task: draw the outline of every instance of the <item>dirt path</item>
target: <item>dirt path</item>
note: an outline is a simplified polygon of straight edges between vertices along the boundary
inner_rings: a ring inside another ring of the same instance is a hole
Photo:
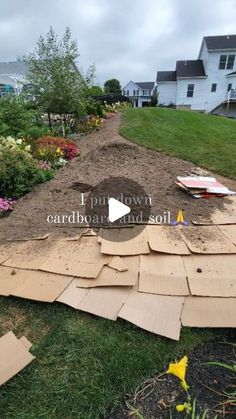
[[[176,188],[174,181],[177,175],[186,175],[196,168],[194,164],[132,144],[119,135],[120,114],[116,116],[107,122],[105,127],[99,131],[85,136],[78,140],[81,153],[80,157],[72,161],[59,171],[52,181],[35,187],[32,192],[19,199],[12,214],[7,218],[0,220],[0,241],[12,239],[36,236],[47,232],[74,233],[77,229],[62,225],[58,227],[47,223],[47,215],[64,214],[70,214],[74,211],[81,210],[80,203],[81,192],[91,189],[89,185],[93,186],[104,179],[113,176],[123,176],[134,180],[140,184],[152,198],[152,214],[160,214],[165,210],[170,210],[174,218],[179,209],[185,209],[186,218],[190,218],[194,215],[203,215],[212,212],[215,206],[221,207],[227,199],[195,200]],[[217,176],[226,186],[236,189],[236,182]],[[84,187],[81,183],[89,186]]]

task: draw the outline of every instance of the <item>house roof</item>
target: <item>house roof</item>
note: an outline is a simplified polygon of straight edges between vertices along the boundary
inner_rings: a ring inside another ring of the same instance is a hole
[[[27,68],[25,63],[26,62],[18,60],[20,61],[8,62],[0,62],[0,74],[3,75],[20,75],[25,76],[27,72]]]
[[[208,50],[213,50],[236,49],[236,35],[224,35],[222,36],[210,36],[204,37]]]
[[[228,74],[226,75],[228,76],[236,76],[236,71],[233,72]]]
[[[177,61],[176,66],[176,72],[177,78],[185,78],[204,77],[206,76],[204,67],[203,62],[202,60],[180,60],[182,61]]]
[[[152,82],[135,82],[135,84],[139,86],[141,89],[145,89],[152,90],[154,88],[154,84],[156,83]]]
[[[176,71],[158,71],[156,81],[159,82],[175,82],[176,80]]]
[[[14,80],[10,77],[5,75],[1,75],[0,73],[0,84],[7,85],[14,85]]]

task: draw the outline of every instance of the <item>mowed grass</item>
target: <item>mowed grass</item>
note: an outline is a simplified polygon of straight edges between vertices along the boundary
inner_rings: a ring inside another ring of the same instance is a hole
[[[180,342],[176,342],[145,332],[126,322],[122,321],[114,322],[91,316],[74,310],[59,303],[45,304],[19,299],[0,297],[0,336],[12,329],[18,337],[25,335],[33,344],[32,352],[37,358],[17,375],[0,388],[0,418],[28,419],[39,418],[70,418],[93,419],[105,417],[111,406],[115,406],[125,393],[131,392],[145,379],[156,372],[165,370],[169,359],[173,359],[180,353],[187,353],[196,345],[212,338],[213,332],[201,330],[193,330],[185,328],[182,333]]]
[[[136,109],[132,108],[124,111],[122,115],[122,120],[120,132],[124,137],[139,144],[155,150],[160,151],[183,158],[203,167],[214,171],[222,175],[232,178],[236,178],[236,120],[210,115],[187,111],[162,108],[148,108]]]

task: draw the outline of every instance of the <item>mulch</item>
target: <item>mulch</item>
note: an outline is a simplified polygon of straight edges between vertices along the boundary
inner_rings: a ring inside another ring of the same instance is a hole
[[[81,152],[80,156],[72,161],[59,171],[52,181],[35,187],[30,193],[18,200],[14,210],[10,216],[0,220],[0,243],[10,239],[17,239],[36,236],[51,232],[57,233],[60,231],[67,234],[75,234],[78,229],[70,226],[57,226],[47,223],[48,214],[69,214],[73,211],[79,211],[82,215],[85,208],[80,206],[80,196],[82,192],[88,193],[97,183],[111,176],[118,177],[122,176],[138,182],[152,198],[152,213],[156,215],[168,210],[171,211],[172,217],[175,218],[179,209],[184,209],[186,219],[196,216],[211,214],[215,207],[222,208],[223,202],[227,202],[227,198],[221,199],[213,198],[209,200],[195,200],[177,188],[174,182],[177,175],[185,175],[197,170],[194,164],[162,153],[156,152],[134,144],[122,138],[119,134],[120,115],[118,114],[106,123],[105,127],[99,131],[90,134],[77,139]],[[230,188],[236,189],[236,182],[217,175],[217,179]]]

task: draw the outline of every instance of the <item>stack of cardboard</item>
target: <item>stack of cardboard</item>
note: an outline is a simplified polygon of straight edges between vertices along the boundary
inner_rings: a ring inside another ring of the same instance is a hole
[[[0,247],[0,295],[24,298],[51,303],[56,301],[80,310],[115,321],[120,317],[148,331],[177,340],[180,338],[181,326],[202,327],[236,327],[236,197],[231,197],[223,212],[218,210],[206,219],[194,219],[192,225],[163,226],[153,225],[114,229],[101,229],[97,235],[93,232],[85,230],[75,238],[61,238],[45,237],[40,240],[30,240],[23,242],[16,242]],[[127,232],[131,228],[137,229],[136,236],[128,241]]]
[[[180,177],[180,175],[175,183],[182,189],[191,195],[195,198],[204,198],[217,197],[221,197],[229,195],[234,195],[235,193],[217,181],[214,177],[200,176],[194,176]]]

